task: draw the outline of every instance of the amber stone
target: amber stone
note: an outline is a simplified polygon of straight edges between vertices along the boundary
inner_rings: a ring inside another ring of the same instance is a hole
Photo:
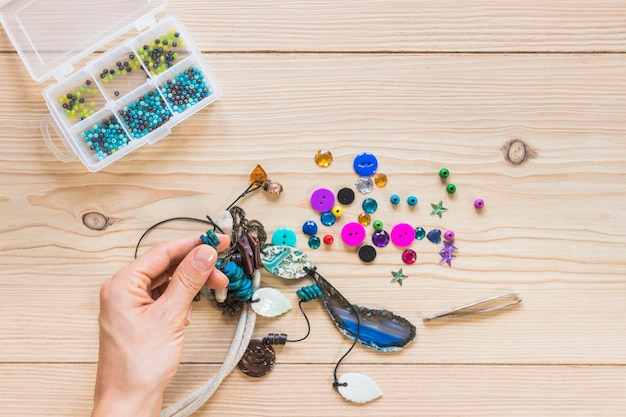
[[[374,181],[377,187],[384,187],[387,183],[387,177],[386,175],[382,173],[379,173],[374,176]]]
[[[323,149],[318,151],[317,151],[315,155],[315,161],[318,166],[322,168],[326,168],[330,166],[333,160],[333,156],[331,152],[328,150]]]
[[[263,168],[259,165],[258,165],[251,171],[250,176],[250,183],[260,182],[263,184],[265,184],[267,180],[267,175]]]
[[[370,224],[371,222],[371,217],[369,213],[363,212],[358,217],[358,221],[362,226],[366,226]]]

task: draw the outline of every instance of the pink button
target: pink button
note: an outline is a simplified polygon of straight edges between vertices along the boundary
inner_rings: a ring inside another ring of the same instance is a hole
[[[400,223],[394,226],[390,234],[392,242],[399,247],[406,247],[410,245],[415,238],[414,228],[410,225],[406,223]]]
[[[366,234],[364,227],[359,223],[355,222],[351,222],[344,225],[341,232],[341,236],[342,240],[346,245],[351,246],[358,246],[365,240]]]
[[[311,205],[313,209],[321,213],[331,211],[335,204],[335,198],[334,194],[331,190],[324,188],[320,188],[312,193],[310,200]]]

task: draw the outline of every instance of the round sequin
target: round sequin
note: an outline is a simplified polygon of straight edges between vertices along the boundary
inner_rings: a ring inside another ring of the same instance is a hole
[[[311,249],[317,249],[320,247],[321,243],[321,241],[319,237],[317,236],[311,236],[308,240],[308,244]]]
[[[333,160],[333,156],[331,152],[329,150],[323,149],[318,151],[317,151],[315,155],[315,161],[317,165],[318,166],[322,168],[326,168],[330,166],[331,165]]]
[[[383,230],[380,230],[373,233],[372,238],[372,242],[375,246],[379,247],[383,247],[387,246],[390,240],[390,236],[387,232]]]
[[[422,240],[426,235],[426,231],[421,227],[416,227],[414,230],[415,235],[415,239],[420,240]]]
[[[364,262],[369,263],[373,261],[376,257],[376,249],[373,247],[369,245],[364,245],[359,249],[358,254],[359,258]]]
[[[363,212],[365,213],[361,213],[358,217],[358,221],[361,225],[366,226],[368,226],[371,222],[371,218],[370,214]]]
[[[360,177],[355,181],[355,186],[358,191],[363,194],[367,194],[371,192],[373,190],[374,184],[374,183],[371,177]]]
[[[345,187],[341,189],[340,189],[337,194],[337,199],[340,203],[344,205],[348,205],[352,203],[353,202],[355,198],[355,194],[353,190],[349,188]]]
[[[387,183],[388,179],[386,175],[382,173],[379,173],[374,176],[374,181],[376,186],[380,187],[384,187]]]
[[[310,200],[311,205],[313,209],[321,213],[330,211],[333,207],[335,202],[335,198],[334,194],[331,190],[324,188],[319,188],[312,193]]]
[[[363,226],[359,223],[355,222],[351,222],[344,225],[341,232],[341,236],[342,240],[346,245],[351,246],[357,246],[361,244],[364,240],[366,236],[365,230]]]
[[[415,251],[411,249],[408,249],[404,250],[401,256],[404,263],[408,265],[415,263],[417,259],[417,255]]]
[[[376,200],[371,198],[368,198],[363,201],[362,206],[363,210],[367,213],[371,214],[375,212],[378,208],[378,204]]]
[[[485,204],[484,200],[479,198],[474,201],[474,207],[477,209],[481,209],[483,208]]]
[[[415,240],[415,235],[414,228],[410,225],[406,223],[399,223],[394,226],[391,231],[391,239],[394,244],[399,247],[406,247],[410,245]]]
[[[272,244],[276,246],[282,245],[287,246],[296,247],[296,235],[294,231],[290,229],[286,228],[279,228],[273,233],[272,238]]]
[[[369,176],[373,175],[376,171],[378,167],[378,162],[376,156],[368,152],[364,152],[357,155],[354,160],[353,165],[355,171],[358,175],[363,176]]]
[[[417,197],[413,196],[409,196],[407,199],[407,204],[410,206],[416,206],[418,204],[418,200]]]
[[[305,235],[312,236],[316,234],[318,230],[318,226],[317,225],[314,221],[310,220],[304,223],[302,227],[302,230]]]
[[[334,214],[330,211],[321,214],[320,219],[321,223],[326,226],[331,226],[336,222],[336,218]]]
[[[447,241],[452,241],[455,239],[455,235],[454,231],[450,230],[446,230],[448,231],[444,232],[444,239]]]

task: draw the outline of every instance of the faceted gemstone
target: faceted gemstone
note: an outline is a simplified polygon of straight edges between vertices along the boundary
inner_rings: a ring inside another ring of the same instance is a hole
[[[432,243],[439,244],[441,241],[441,230],[439,229],[434,229],[430,231],[429,231],[427,235],[428,241],[429,239]]]
[[[315,157],[315,161],[318,166],[322,168],[326,168],[330,166],[333,160],[333,156],[331,152],[329,150],[323,149],[316,152]]]
[[[386,175],[382,173],[379,173],[374,176],[374,181],[377,187],[384,187],[387,183],[387,177]]]
[[[311,249],[317,249],[320,247],[321,243],[321,241],[319,237],[317,236],[311,236],[308,241],[308,244]]]
[[[422,240],[426,235],[426,234],[425,230],[421,227],[417,227],[414,229],[415,233],[415,238],[418,240]]]
[[[377,209],[378,205],[376,200],[371,198],[368,198],[363,201],[362,206],[363,210],[367,213],[371,214],[375,212]]]
[[[265,184],[267,180],[267,175],[263,168],[259,165],[258,165],[251,171],[250,176],[250,182],[251,184],[257,181],[262,182],[260,183]]]
[[[368,226],[371,222],[371,218],[370,214],[363,212],[358,217],[358,221],[361,225],[366,226]]]
[[[321,214],[320,219],[321,223],[326,226],[331,226],[335,223],[336,219],[335,215],[331,212],[333,211],[329,211]]]
[[[375,246],[379,247],[383,247],[387,246],[390,240],[390,236],[389,235],[386,231],[382,230],[375,232],[372,237],[372,241]]]
[[[417,255],[415,251],[411,249],[407,249],[403,251],[402,255],[402,259],[404,263],[409,265],[415,263],[417,258]]]
[[[364,177],[359,177],[355,183],[355,186],[357,190],[363,194],[367,194],[371,192],[373,190],[374,184],[374,183],[371,177],[367,177],[363,176]]]

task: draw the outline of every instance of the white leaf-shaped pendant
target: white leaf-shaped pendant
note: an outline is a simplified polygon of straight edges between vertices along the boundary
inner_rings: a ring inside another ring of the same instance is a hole
[[[358,373],[348,373],[342,375],[339,379],[338,391],[347,400],[357,403],[365,403],[378,398],[383,394],[378,385],[369,376]]]
[[[266,317],[274,317],[285,313],[293,307],[280,291],[269,287],[256,289],[252,298],[253,302],[251,304],[252,309],[259,315]]]

